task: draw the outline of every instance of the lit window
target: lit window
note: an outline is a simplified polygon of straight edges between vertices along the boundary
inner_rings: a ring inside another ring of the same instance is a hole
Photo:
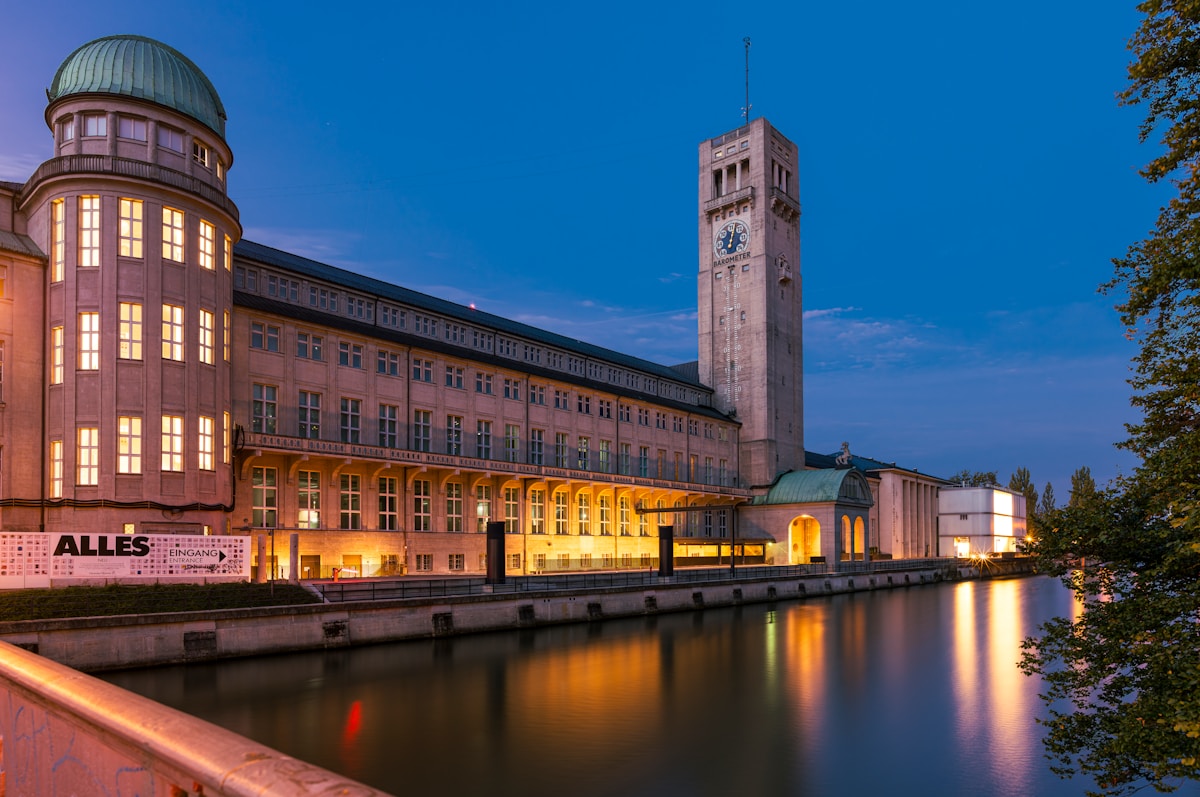
[[[230,418],[230,413],[226,411],[223,415],[222,440],[223,449],[222,456],[222,462],[229,465],[230,459],[231,427]]]
[[[184,259],[184,212],[164,206],[162,216],[163,220],[162,231],[162,259],[183,263]]]
[[[65,254],[65,205],[63,199],[57,199],[52,202],[52,248],[51,278],[52,282],[61,282],[64,278]]]
[[[179,306],[164,304],[162,308],[162,358],[167,360],[184,361],[184,308]]]
[[[491,515],[491,487],[488,485],[476,485],[476,531],[484,534]]]
[[[78,369],[83,370],[99,370],[100,342],[99,313],[93,312],[78,313],[79,327],[79,352]]]
[[[52,366],[51,373],[51,384],[57,385],[63,383],[64,377],[64,328],[61,326],[54,326],[51,331]]]
[[[79,267],[98,267],[100,263],[100,196],[79,196]]]
[[[214,439],[213,418],[200,415],[198,431],[198,466],[200,470],[209,471],[214,470]]]
[[[211,223],[201,219],[199,226],[199,265],[203,268],[209,270],[213,270],[215,266],[215,228]]]
[[[555,513],[555,534],[560,535],[564,535],[568,533],[568,496],[566,492],[561,490],[554,493]]]
[[[50,440],[49,485],[49,498],[63,498],[63,444],[61,440]]]
[[[224,181],[224,165],[220,158],[215,158],[215,172],[216,176],[219,181]]]
[[[209,148],[197,141],[193,141],[193,161],[199,165],[207,168],[209,164]]]
[[[147,139],[147,125],[146,120],[123,116],[118,117],[118,137],[145,142]]]
[[[80,427],[77,431],[77,477],[76,481],[77,485],[93,486],[98,484],[99,472],[99,429],[94,427]]]
[[[163,415],[161,427],[162,431],[161,440],[161,471],[179,472],[183,470],[183,417],[174,415]]]
[[[141,258],[143,254],[143,203],[139,200],[120,198],[119,203],[119,254],[123,257]]]
[[[225,362],[230,362],[231,316],[229,310],[223,311],[223,358]]]
[[[141,462],[142,458],[142,421],[141,417],[122,416],[118,417],[117,441],[117,472],[123,474],[140,474],[142,470]]]
[[[233,248],[230,236],[226,235],[224,237],[224,249],[223,251],[224,267],[226,271],[231,271],[232,267],[232,250]]]
[[[214,345],[213,334],[214,314],[208,310],[200,309],[199,314],[200,318],[199,329],[199,358],[202,363],[212,365],[214,357]]]
[[[316,529],[320,527],[320,512],[321,506],[320,475],[318,471],[298,471],[298,525],[302,528]]]

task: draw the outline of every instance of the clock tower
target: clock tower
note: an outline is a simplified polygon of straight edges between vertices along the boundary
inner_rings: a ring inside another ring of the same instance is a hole
[[[743,485],[769,485],[781,471],[804,468],[803,422],[802,311],[799,246],[798,148],[760,117],[735,130],[702,143],[699,148],[699,266],[698,285],[699,379],[714,389],[716,406],[741,422],[739,461]]]

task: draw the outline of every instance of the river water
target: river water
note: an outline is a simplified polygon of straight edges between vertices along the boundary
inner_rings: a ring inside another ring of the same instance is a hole
[[[720,797],[739,795],[1082,795],[1090,780],[1062,781],[1050,772],[1040,746],[1038,683],[1017,670],[1021,640],[1051,616],[1072,616],[1078,608],[1058,581],[1042,577],[943,584],[627,620],[107,674],[107,680],[398,796],[457,795]]]

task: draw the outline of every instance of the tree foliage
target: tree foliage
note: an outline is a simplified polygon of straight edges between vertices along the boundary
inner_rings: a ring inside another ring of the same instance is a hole
[[[964,469],[949,477],[949,481],[967,486],[989,486],[997,484],[997,471],[972,471],[968,469]]]
[[[1039,508],[1039,515],[1046,516],[1050,514],[1057,508],[1052,482],[1047,482],[1043,490],[1041,501]]]
[[[1073,473],[1071,479],[1071,491],[1068,501],[1068,506],[1076,506],[1091,499],[1096,491],[1096,485],[1088,466],[1082,466]]]
[[[1025,497],[1027,519],[1032,519],[1038,511],[1038,491],[1034,484],[1029,469],[1019,466],[1009,479],[1008,489],[1021,494]]]
[[[1137,470],[1102,491],[1075,488],[1068,506],[1046,514],[1033,549],[1041,566],[1064,577],[1085,605],[1075,620],[1060,618],[1044,626],[1040,637],[1026,640],[1022,669],[1042,675],[1047,685],[1046,749],[1058,773],[1081,772],[1094,776],[1100,795],[1128,794],[1148,785],[1167,792],[1186,779],[1200,779],[1200,324],[1200,0],[1147,0],[1138,7],[1145,17],[1129,44],[1133,57],[1121,103],[1145,107],[1141,140],[1161,134],[1162,151],[1141,172],[1149,181],[1170,181],[1176,190],[1147,238],[1131,246],[1125,257],[1115,260],[1115,277],[1104,289],[1114,296],[1129,338],[1137,342],[1131,402],[1141,413],[1122,445],[1140,457]]]

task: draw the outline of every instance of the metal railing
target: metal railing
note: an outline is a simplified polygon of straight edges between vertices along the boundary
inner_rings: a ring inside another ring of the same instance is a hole
[[[616,588],[666,586],[673,584],[713,583],[805,577],[941,569],[955,563],[954,559],[930,558],[863,562],[844,561],[833,565],[826,563],[783,566],[750,566],[699,568],[676,569],[672,577],[663,579],[652,569],[582,573],[508,576],[503,584],[490,585],[481,577],[430,578],[408,577],[316,583],[312,585],[328,603],[409,599],[567,590],[588,590]]]

